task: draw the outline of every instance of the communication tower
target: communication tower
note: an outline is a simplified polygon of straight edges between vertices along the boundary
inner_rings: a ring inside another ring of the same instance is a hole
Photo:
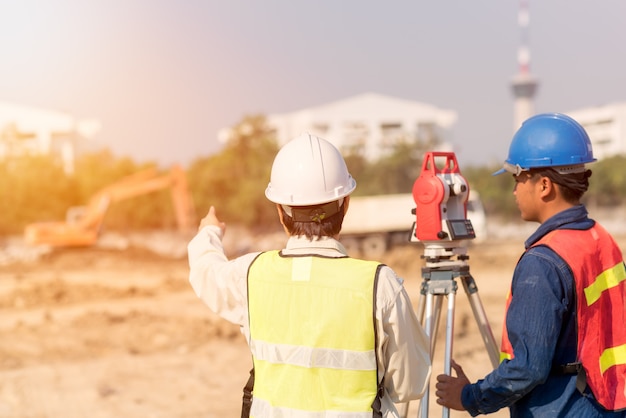
[[[515,131],[521,126],[522,122],[534,114],[534,105],[533,100],[538,87],[538,80],[530,74],[530,50],[528,44],[528,33],[529,19],[528,0],[520,0],[520,5],[518,13],[518,23],[522,37],[520,45],[518,49],[518,73],[514,76],[511,84],[514,97],[514,122],[513,131]]]

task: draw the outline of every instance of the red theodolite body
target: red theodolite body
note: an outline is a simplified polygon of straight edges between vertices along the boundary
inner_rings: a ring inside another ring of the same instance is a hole
[[[454,153],[446,152],[427,152],[424,157],[421,173],[414,183],[412,192],[416,207],[415,211],[416,221],[413,237],[420,241],[443,241],[471,239],[476,237],[470,221],[466,216],[466,205],[469,195],[469,185],[461,173]]]

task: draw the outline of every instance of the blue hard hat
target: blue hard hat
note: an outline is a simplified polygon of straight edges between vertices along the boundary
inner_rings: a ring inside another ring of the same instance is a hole
[[[594,157],[590,139],[584,128],[578,122],[566,115],[558,113],[545,113],[536,115],[526,120],[515,134],[510,145],[508,157],[505,161],[503,168],[492,174],[495,175],[508,172],[515,174],[534,168],[552,167],[562,172],[584,171],[584,164],[596,161]]]

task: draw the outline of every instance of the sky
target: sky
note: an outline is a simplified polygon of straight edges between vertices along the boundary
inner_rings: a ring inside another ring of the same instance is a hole
[[[0,101],[64,111],[78,118],[96,118],[103,124],[97,140],[120,156],[129,156],[140,162],[155,161],[162,165],[186,164],[220,151],[217,130],[235,125],[248,115],[290,112],[369,92],[421,102],[456,111],[459,117],[450,138],[460,166],[498,163],[505,159],[513,132],[513,97],[509,82],[518,71],[517,52],[524,36],[531,51],[530,71],[540,82],[535,101],[535,112],[566,112],[589,106],[626,101],[626,2],[622,0],[527,0],[530,16],[529,30],[525,36],[518,26],[519,0],[461,0],[439,1],[322,0],[308,1],[278,0],[0,0]]]

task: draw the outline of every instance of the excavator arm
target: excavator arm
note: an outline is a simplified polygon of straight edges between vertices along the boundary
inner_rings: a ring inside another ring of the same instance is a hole
[[[79,208],[70,208],[65,222],[40,222],[27,225],[25,229],[25,239],[27,243],[35,245],[44,244],[59,247],[68,247],[91,246],[97,242],[107,209],[113,203],[160,190],[170,188],[171,195],[179,231],[186,233],[193,231],[197,224],[195,209],[189,190],[185,173],[181,167],[176,165],[167,173],[160,176],[156,169],[148,169],[126,177],[119,181],[105,187],[92,196],[86,206]]]

